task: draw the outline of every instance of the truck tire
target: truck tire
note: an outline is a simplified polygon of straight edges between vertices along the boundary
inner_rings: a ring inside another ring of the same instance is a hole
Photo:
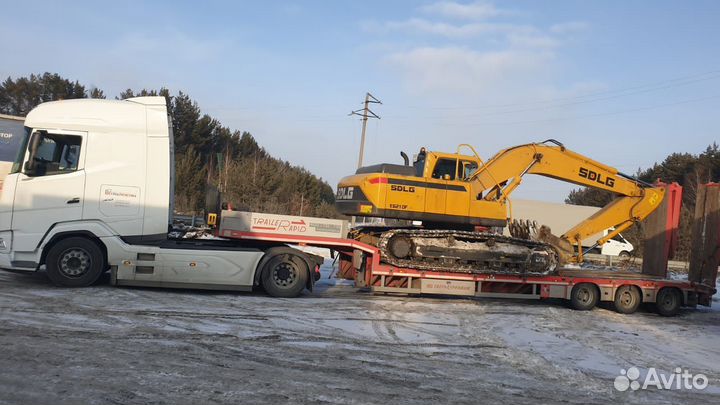
[[[585,311],[593,309],[597,304],[599,300],[599,293],[597,287],[591,283],[579,283],[572,288],[570,300],[571,307],[577,310]]]
[[[680,291],[674,288],[667,287],[661,289],[658,293],[656,299],[656,308],[658,313],[662,316],[670,317],[678,314],[682,303],[682,297]]]
[[[630,253],[627,251],[622,251],[619,253],[619,257],[624,260],[630,258]]]
[[[85,287],[94,283],[104,271],[106,267],[104,257],[100,248],[95,242],[83,237],[71,237],[66,239],[61,240],[51,247],[47,254],[45,262],[48,276],[52,283],[57,286],[66,287]]]
[[[306,262],[300,256],[290,253],[279,253],[267,260],[262,269],[261,280],[262,286],[268,294],[274,297],[280,297],[289,298],[299,296],[305,288],[308,280],[309,271]]]
[[[630,314],[635,312],[641,304],[641,296],[638,288],[630,285],[623,285],[617,289],[615,296],[614,305],[617,312],[624,314]]]

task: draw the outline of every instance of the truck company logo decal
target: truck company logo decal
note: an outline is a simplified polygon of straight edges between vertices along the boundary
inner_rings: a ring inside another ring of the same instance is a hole
[[[127,197],[132,198],[137,198],[137,195],[132,193],[124,192],[113,191],[113,190],[108,188],[104,192],[105,196]]]
[[[307,225],[304,220],[294,221],[281,219],[261,218],[253,218],[252,229],[257,230],[285,231],[290,232],[307,232]]]
[[[425,188],[436,189],[441,189],[451,191],[460,191],[464,192],[467,191],[466,187],[459,185],[445,184],[441,184],[408,180],[401,179],[397,179],[389,178],[388,182],[391,186],[395,185],[400,186],[408,186]],[[406,190],[395,190],[398,191],[408,191]],[[408,192],[414,192],[414,188],[413,191]]]
[[[312,222],[308,224],[313,229],[318,232],[335,233],[341,232],[342,228],[341,225],[337,224],[314,223],[312,223]]]
[[[609,177],[603,178],[601,174],[594,171],[586,168],[580,167],[579,172],[579,176],[587,179],[607,186],[613,188],[615,183],[615,178]]]

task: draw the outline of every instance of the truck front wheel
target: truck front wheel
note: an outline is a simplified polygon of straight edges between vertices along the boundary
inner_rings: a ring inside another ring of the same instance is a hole
[[[299,296],[306,286],[308,278],[308,266],[302,258],[296,255],[289,253],[281,253],[270,258],[265,264],[262,269],[261,281],[263,287],[268,294],[274,297],[283,297],[287,298]]]
[[[52,283],[58,286],[67,287],[83,287],[91,285],[98,279],[105,269],[104,257],[100,248],[97,244],[87,238],[79,237],[71,237],[62,240],[53,245],[48,252],[45,262],[48,276]]]

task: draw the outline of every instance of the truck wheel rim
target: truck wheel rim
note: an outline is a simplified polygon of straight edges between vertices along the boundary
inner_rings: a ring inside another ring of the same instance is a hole
[[[620,302],[622,306],[626,307],[630,307],[634,305],[635,301],[633,294],[629,291],[624,291],[621,295]]]
[[[293,284],[297,278],[297,269],[290,263],[284,262],[277,265],[273,270],[273,280],[275,284],[281,287],[287,287]]]
[[[660,303],[663,307],[668,308],[672,308],[675,304],[675,298],[670,294],[666,294],[663,298]]]
[[[578,300],[583,303],[587,303],[591,301],[591,294],[588,289],[584,288],[578,291]]]
[[[87,273],[91,266],[91,259],[90,255],[86,250],[79,248],[72,248],[63,252],[60,256],[58,267],[61,273],[66,276],[72,278],[80,277],[86,273]]]

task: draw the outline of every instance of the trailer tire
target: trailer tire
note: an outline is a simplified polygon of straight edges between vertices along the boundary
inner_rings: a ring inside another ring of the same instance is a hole
[[[45,261],[48,277],[54,285],[64,287],[86,287],[96,282],[106,268],[105,261],[101,248],[92,240],[82,237],[71,237],[61,240],[54,244],[49,250]]]
[[[597,304],[599,300],[599,292],[596,286],[591,283],[579,283],[573,287],[571,292],[570,303],[575,310],[586,311],[593,309]]]
[[[263,266],[261,276],[261,284],[265,291],[271,296],[289,298],[299,296],[305,288],[307,283],[309,272],[306,262],[300,256],[290,253],[279,253],[269,258]]]
[[[682,295],[678,289],[670,287],[664,287],[658,293],[656,299],[656,308],[658,313],[662,316],[670,317],[678,314],[682,303]]]
[[[636,312],[641,303],[641,295],[637,287],[630,285],[623,285],[617,289],[614,301],[614,306],[616,311],[623,314],[630,314]]]

